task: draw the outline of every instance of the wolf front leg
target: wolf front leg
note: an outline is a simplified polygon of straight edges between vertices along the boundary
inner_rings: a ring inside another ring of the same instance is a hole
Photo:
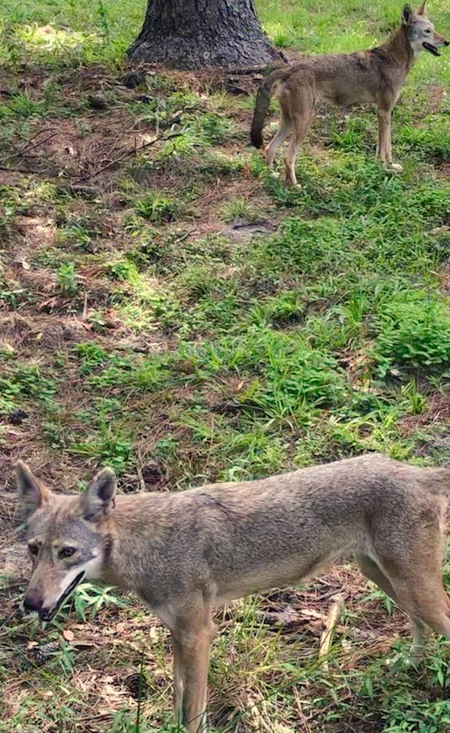
[[[393,163],[392,156],[391,131],[391,122],[392,108],[387,109],[379,107],[377,111],[378,119],[378,138],[377,153],[385,167],[392,171],[400,173],[403,172],[403,167],[397,163]]]
[[[207,733],[208,729],[207,714],[207,682],[211,641],[215,637],[216,630],[210,616],[210,609],[194,617],[185,617],[178,619],[176,625],[171,630],[174,652],[174,708],[177,725],[184,724],[188,733]]]

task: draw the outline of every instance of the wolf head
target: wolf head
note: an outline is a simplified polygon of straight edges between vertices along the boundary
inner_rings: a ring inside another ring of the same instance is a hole
[[[449,42],[441,35],[437,33],[433,25],[426,15],[425,3],[424,1],[415,13],[407,3],[402,10],[402,24],[406,27],[407,36],[413,51],[416,58],[422,50],[426,50],[436,56],[440,55],[438,47],[448,46]]]
[[[41,619],[47,621],[52,619],[64,601],[83,578],[90,579],[101,578],[103,563],[108,544],[107,533],[105,529],[106,518],[114,505],[116,482],[114,472],[108,468],[102,470],[91,482],[83,493],[77,496],[63,496],[52,492],[36,478],[26,464],[20,462],[15,466],[22,513],[26,524],[28,547],[33,565],[32,575],[25,595],[24,606],[27,611],[37,611]]]

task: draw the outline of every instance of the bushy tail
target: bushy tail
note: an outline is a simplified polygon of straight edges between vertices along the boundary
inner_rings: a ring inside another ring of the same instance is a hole
[[[279,71],[275,71],[269,75],[261,85],[257,93],[255,107],[252,120],[250,132],[250,140],[252,145],[257,148],[261,148],[263,144],[262,132],[269,108],[270,102],[273,92],[273,87],[275,83],[280,77]]]

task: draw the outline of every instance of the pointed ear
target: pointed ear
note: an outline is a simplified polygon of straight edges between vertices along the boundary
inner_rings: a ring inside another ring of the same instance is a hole
[[[110,468],[105,468],[98,473],[85,490],[81,497],[81,506],[84,518],[88,520],[96,520],[109,513],[114,506],[114,499],[116,491],[116,479],[114,471]]]
[[[15,468],[20,501],[20,505],[23,518],[26,519],[30,516],[43,504],[48,502],[50,498],[50,491],[43,486],[33,474],[27,465],[23,461],[18,461]]]
[[[413,12],[410,5],[409,4],[405,4],[402,11],[402,24],[407,25],[409,25],[411,21],[413,16]]]
[[[426,15],[426,7],[425,9],[426,2],[424,1],[418,9],[417,8],[416,14],[422,16]]]

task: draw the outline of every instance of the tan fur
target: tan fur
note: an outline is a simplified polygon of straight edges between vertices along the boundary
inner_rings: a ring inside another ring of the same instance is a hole
[[[100,472],[81,496],[63,496],[44,489],[24,463],[17,464],[18,484],[34,566],[23,604],[29,610],[37,610],[43,619],[51,619],[68,593],[84,577],[102,580],[137,593],[171,630],[174,653],[175,714],[191,733],[206,732],[206,690],[210,643],[215,633],[211,611],[218,605],[247,594],[300,581],[341,556],[354,553],[363,573],[394,599],[411,617],[414,629],[413,652],[421,651],[429,628],[450,638],[450,602],[443,588],[441,571],[444,555],[447,500],[450,490],[450,470],[413,467],[375,453],[250,482],[213,484],[179,493],[146,493],[133,496],[115,496],[115,477],[110,468]]]
[[[399,96],[406,76],[419,53],[424,49],[438,55],[437,47],[449,45],[447,41],[437,32],[426,16],[424,2],[414,14],[407,4],[403,10],[401,24],[384,44],[376,48],[351,54],[323,55],[305,58],[289,68],[276,70],[268,76],[258,91],[250,135],[251,142],[256,147],[262,147],[262,131],[272,95],[278,98],[281,109],[281,120],[279,130],[265,151],[266,162],[271,169],[279,146],[291,135],[291,139],[285,160],[286,180],[289,185],[296,185],[295,162],[297,151],[311,125],[316,107],[324,102],[343,107],[367,103],[376,105],[378,118],[378,139],[377,152],[382,162],[393,170],[401,171],[401,165],[393,163],[391,143],[391,114]]]

